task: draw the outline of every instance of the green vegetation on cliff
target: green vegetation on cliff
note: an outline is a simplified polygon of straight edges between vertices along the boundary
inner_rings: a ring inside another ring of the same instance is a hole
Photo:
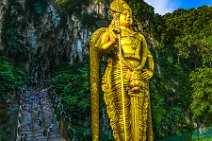
[[[21,86],[25,79],[26,73],[23,67],[13,62],[12,60],[5,56],[1,54],[0,57],[0,102],[3,101],[5,102],[7,100],[11,97],[13,90],[19,86]]]

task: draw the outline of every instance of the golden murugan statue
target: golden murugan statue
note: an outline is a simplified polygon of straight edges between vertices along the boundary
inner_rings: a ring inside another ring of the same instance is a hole
[[[108,28],[100,28],[92,35],[90,45],[90,70],[91,92],[91,104],[92,126],[92,137],[94,141],[99,140],[99,104],[98,100],[99,86],[99,59],[101,55],[108,52],[112,52],[112,56],[107,59],[108,64],[102,79],[102,90],[104,93],[104,99],[114,138],[117,141],[153,141],[152,117],[151,113],[150,100],[149,85],[148,81],[153,76],[154,66],[153,58],[147,46],[146,40],[142,34],[133,31],[131,27],[132,21],[132,12],[130,8],[124,0],[115,0],[111,3],[110,7],[113,13],[113,19]]]

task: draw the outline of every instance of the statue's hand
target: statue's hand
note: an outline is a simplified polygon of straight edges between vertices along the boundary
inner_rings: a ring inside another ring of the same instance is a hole
[[[153,74],[153,71],[149,70],[145,70],[142,74],[141,72],[141,77],[142,79],[147,80],[151,78],[152,78]]]
[[[139,89],[140,85],[140,75],[138,71],[134,71],[131,73],[130,84],[130,88],[133,88],[138,87]]]
[[[142,89],[144,89],[142,90],[147,89],[147,85],[146,81],[147,83],[146,79],[142,78],[141,75],[142,74],[141,71],[133,71],[131,74],[130,82],[129,85],[132,91],[137,91]]]
[[[109,32],[109,37],[110,41],[114,43],[117,42],[116,37],[114,37],[114,34],[113,36],[112,31]]]
[[[118,42],[118,34],[120,34],[120,29],[109,27],[109,33],[110,41],[116,43],[114,42]]]

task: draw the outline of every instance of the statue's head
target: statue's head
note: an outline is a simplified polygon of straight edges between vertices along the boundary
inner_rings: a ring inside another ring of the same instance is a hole
[[[111,3],[110,8],[113,13],[114,17],[114,19],[118,20],[119,18],[120,20],[120,26],[130,26],[132,23],[132,11],[128,4],[123,0],[115,0]]]
[[[111,3],[110,8],[113,13],[121,13],[125,11],[127,11],[131,13],[132,13],[132,11],[128,4],[123,0],[115,0]]]

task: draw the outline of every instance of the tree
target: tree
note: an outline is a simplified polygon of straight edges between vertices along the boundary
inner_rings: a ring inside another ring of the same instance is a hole
[[[212,122],[212,118],[211,120],[212,114],[212,75],[212,68],[208,68],[206,67],[204,68],[199,68],[192,72],[190,76],[190,80],[192,84],[193,91],[192,95],[192,99],[191,110],[192,110],[194,119],[198,119],[201,121],[206,124],[211,124]]]

